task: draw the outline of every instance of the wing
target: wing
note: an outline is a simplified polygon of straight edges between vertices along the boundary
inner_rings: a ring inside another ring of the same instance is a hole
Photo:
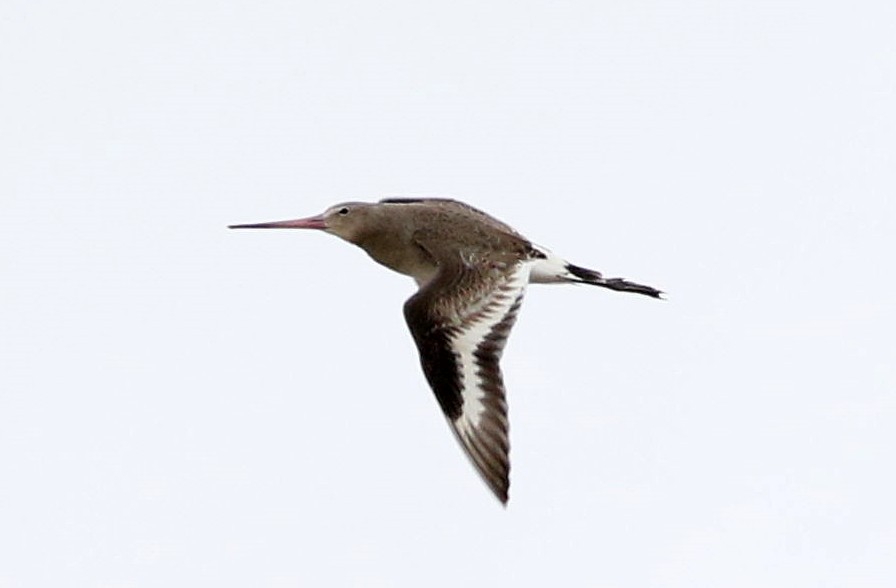
[[[456,267],[442,267],[436,277],[406,302],[404,309],[406,319],[419,351],[423,371],[456,436],[482,478],[502,503],[507,503],[509,484],[509,446],[507,408],[504,385],[499,363],[504,347],[521,305],[529,275],[530,262],[522,261],[504,271],[488,274],[474,271],[460,264]]]

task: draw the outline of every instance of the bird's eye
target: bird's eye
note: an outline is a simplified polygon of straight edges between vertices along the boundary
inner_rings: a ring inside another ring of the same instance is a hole
[[[349,213],[349,209],[347,207],[343,207],[337,211],[338,214],[344,216],[348,214]]]

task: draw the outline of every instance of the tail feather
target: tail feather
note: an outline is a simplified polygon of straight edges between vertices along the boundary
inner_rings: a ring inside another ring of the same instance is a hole
[[[604,278],[600,272],[574,265],[545,249],[533,246],[538,255],[534,260],[529,278],[531,283],[583,283],[602,287],[617,291],[638,293],[656,298],[662,298],[663,292],[653,287],[640,284],[621,278]]]
[[[599,272],[571,264],[567,264],[565,269],[574,277],[573,281],[602,287],[618,291],[638,293],[656,298],[662,298],[663,292],[653,287],[629,281],[622,278],[606,278]]]

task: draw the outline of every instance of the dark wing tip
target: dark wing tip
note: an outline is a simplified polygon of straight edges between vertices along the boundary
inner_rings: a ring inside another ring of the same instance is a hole
[[[509,499],[509,479],[507,478],[499,479],[494,481],[488,478],[485,478],[487,484],[494,495],[505,508],[507,506]]]
[[[507,458],[507,454],[502,451],[501,458],[498,463],[489,464],[480,462],[476,457],[471,455],[477,470],[493,494],[505,507],[509,499],[509,488],[510,484],[509,475],[510,467]],[[498,467],[497,471],[491,468]]]
[[[480,429],[471,429],[462,434],[457,421],[453,421],[452,427],[457,437],[477,472],[496,498],[505,506],[509,499],[510,473],[509,450],[505,428],[498,437],[485,433]]]
[[[492,488],[494,493],[504,507],[506,507],[508,503],[509,499],[509,478],[500,488],[496,489]]]
[[[505,508],[507,507],[509,500],[509,487],[505,487],[498,491],[493,490],[495,495],[501,503],[501,505]]]

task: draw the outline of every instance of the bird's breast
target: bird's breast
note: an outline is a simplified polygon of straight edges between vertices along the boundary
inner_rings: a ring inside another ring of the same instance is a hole
[[[419,284],[425,283],[434,276],[438,268],[436,264],[423,249],[413,243],[400,243],[393,240],[384,240],[374,239],[360,245],[371,258],[380,264],[398,273],[412,277]]]

